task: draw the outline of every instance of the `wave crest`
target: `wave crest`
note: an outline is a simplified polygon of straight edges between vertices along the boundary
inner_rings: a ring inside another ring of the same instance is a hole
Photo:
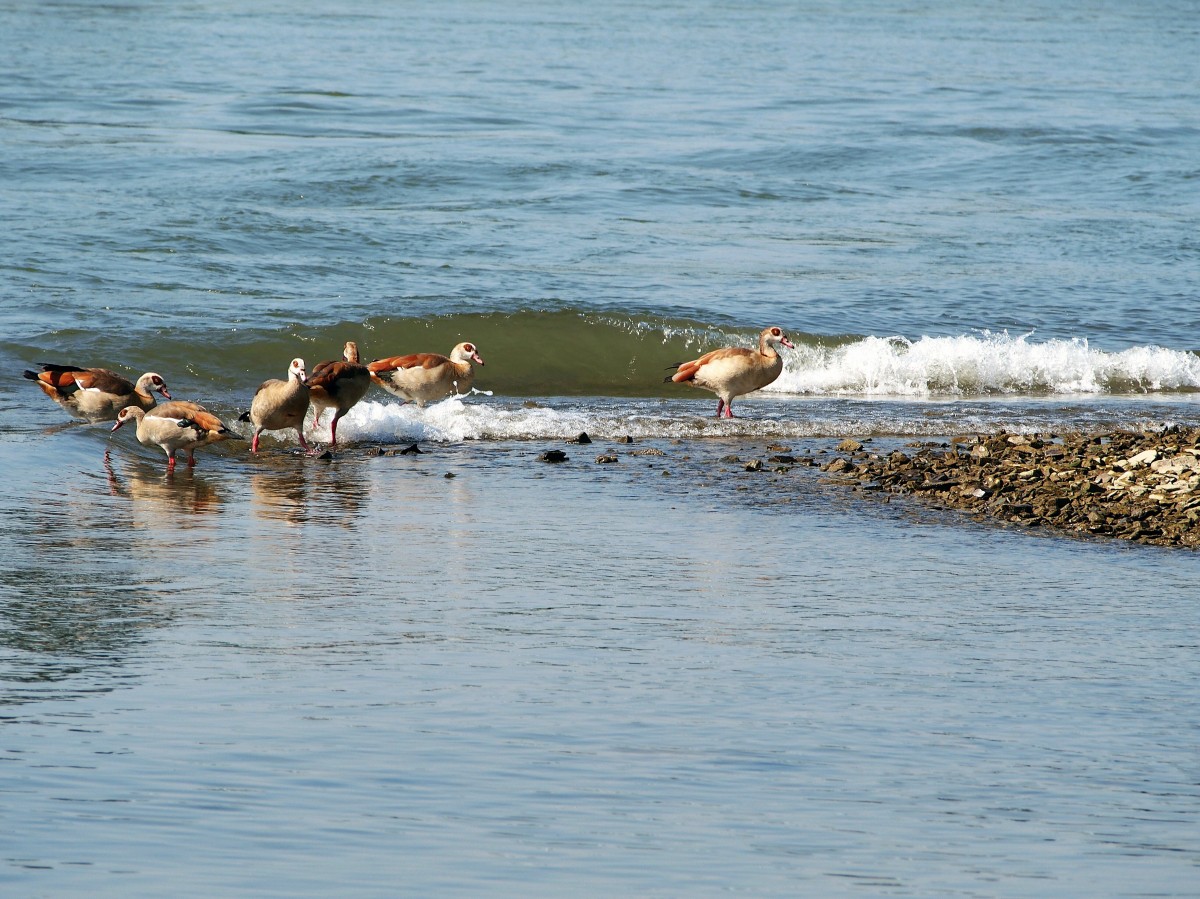
[[[767,391],[800,394],[917,397],[1022,394],[1109,394],[1200,390],[1200,355],[1154,346],[1135,347],[1116,353],[1091,348],[1085,338],[1031,342],[1028,335],[982,332],[979,336],[923,337],[914,342],[902,337],[867,337],[835,348],[806,343],[785,354],[785,371]]]

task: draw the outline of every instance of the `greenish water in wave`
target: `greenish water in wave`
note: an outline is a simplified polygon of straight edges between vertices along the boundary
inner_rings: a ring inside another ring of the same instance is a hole
[[[1012,529],[844,491],[807,463],[777,472],[772,455],[824,460],[849,435],[882,452],[974,431],[1145,428],[1196,421],[1200,392],[1200,120],[1194,91],[1200,23],[1193,2],[615,2],[105,2],[0,0],[0,895],[11,896],[522,896],[1194,896],[1200,852],[1195,736],[1200,726],[1196,555]],[[71,422],[20,374],[42,361],[163,373],[174,392],[233,418],[292,357],[335,359],[352,338],[369,358],[477,342],[485,359],[472,396],[420,409],[373,390],[343,421],[331,456],[302,456],[291,434],[268,435],[258,458],[232,439],[167,475],[162,456],[123,431]],[[718,422],[711,395],[662,382],[667,365],[723,345],[749,345],[768,324],[792,334],[782,377]]]
[[[651,314],[636,315],[561,308],[417,316],[375,315],[362,320],[317,325],[296,314],[267,316],[200,333],[173,327],[158,327],[136,346],[127,344],[127,332],[59,330],[28,342],[0,342],[0,350],[29,366],[44,362],[101,365],[123,371],[132,378],[147,370],[161,372],[172,386],[212,402],[233,402],[267,377],[282,377],[291,358],[299,355],[310,365],[340,357],[345,340],[356,340],[364,360],[417,352],[449,353],[458,341],[477,344],[486,363],[477,370],[478,386],[501,396],[679,397],[691,391],[663,382],[671,366],[721,346],[756,346],[758,331]],[[1156,346],[1135,346],[1119,352],[1106,351],[1082,339],[1038,339],[1035,335],[981,332],[953,337],[818,335],[788,329],[795,349],[784,349],[785,371],[766,393],[779,396],[964,397],[1057,395],[1065,398],[1191,394],[1200,388],[1200,355]],[[26,383],[24,397],[40,396]]]

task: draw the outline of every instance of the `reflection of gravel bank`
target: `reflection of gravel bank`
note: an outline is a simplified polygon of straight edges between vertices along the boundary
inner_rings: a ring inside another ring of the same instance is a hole
[[[1058,436],[997,433],[953,438],[949,443],[916,445],[908,452],[898,450],[885,456],[871,452],[850,439],[839,446],[840,456],[821,468],[860,490],[879,490],[909,495],[937,506],[981,513],[1006,522],[1163,545],[1200,546],[1200,428],[1171,428],[1155,433],[1120,432]]]

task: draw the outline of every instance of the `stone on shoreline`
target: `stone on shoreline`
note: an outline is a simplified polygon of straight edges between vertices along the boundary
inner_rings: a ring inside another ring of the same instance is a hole
[[[1057,435],[995,433],[956,437],[946,444],[922,444],[910,454],[897,450],[886,456],[849,447],[858,441],[844,441],[838,451],[851,454],[828,461],[822,469],[867,489],[907,495],[938,507],[956,509],[1019,525],[1168,546],[1200,547],[1200,428],[1173,427],[1157,432],[1122,431]]]

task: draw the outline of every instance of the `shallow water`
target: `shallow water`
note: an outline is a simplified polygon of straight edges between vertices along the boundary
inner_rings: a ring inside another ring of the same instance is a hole
[[[0,890],[6,895],[650,895],[1191,896],[1200,862],[1197,561],[1194,553],[1067,538],[861,496],[823,482],[817,467],[747,473],[742,462],[780,451],[818,459],[849,434],[884,448],[996,428],[1030,432],[1155,427],[1194,420],[1200,389],[1197,226],[1200,124],[1194,103],[1196,20],[1190,3],[984,4],[447,4],[443,5],[0,3],[0,198],[7,238],[0,274],[0,664]],[[269,435],[258,459],[230,440],[167,475],[161,454],[103,426],[74,425],[19,374],[45,361],[162,372],[176,397],[201,400],[230,421],[291,358],[333,359],[350,338],[371,358],[476,341],[485,359],[470,397],[419,409],[375,391],[344,420],[332,459],[301,456],[289,434]],[[766,324],[785,326],[796,343],[777,382],[717,422],[710,395],[662,383],[665,366],[719,345],[748,345]],[[537,461],[548,447],[567,450],[561,466]],[[416,442],[422,454],[375,455]]]
[[[663,456],[629,456],[630,445],[573,447],[560,467],[536,462],[537,444],[437,447],[419,456],[223,460],[166,477],[157,462],[127,457],[84,439],[70,454],[75,471],[20,506],[6,499],[4,542],[24,559],[5,579],[6,881],[19,893],[90,891],[125,894],[475,892],[667,894],[718,891],[1041,895],[1189,893],[1195,872],[1196,615],[1193,555],[952,525],[940,515],[856,498],[820,482],[815,469],[752,474],[719,459],[763,452],[742,442],[662,444]],[[596,467],[592,449],[623,452],[620,463]],[[826,441],[792,447],[819,455]],[[82,558],[95,586],[78,582]]]

